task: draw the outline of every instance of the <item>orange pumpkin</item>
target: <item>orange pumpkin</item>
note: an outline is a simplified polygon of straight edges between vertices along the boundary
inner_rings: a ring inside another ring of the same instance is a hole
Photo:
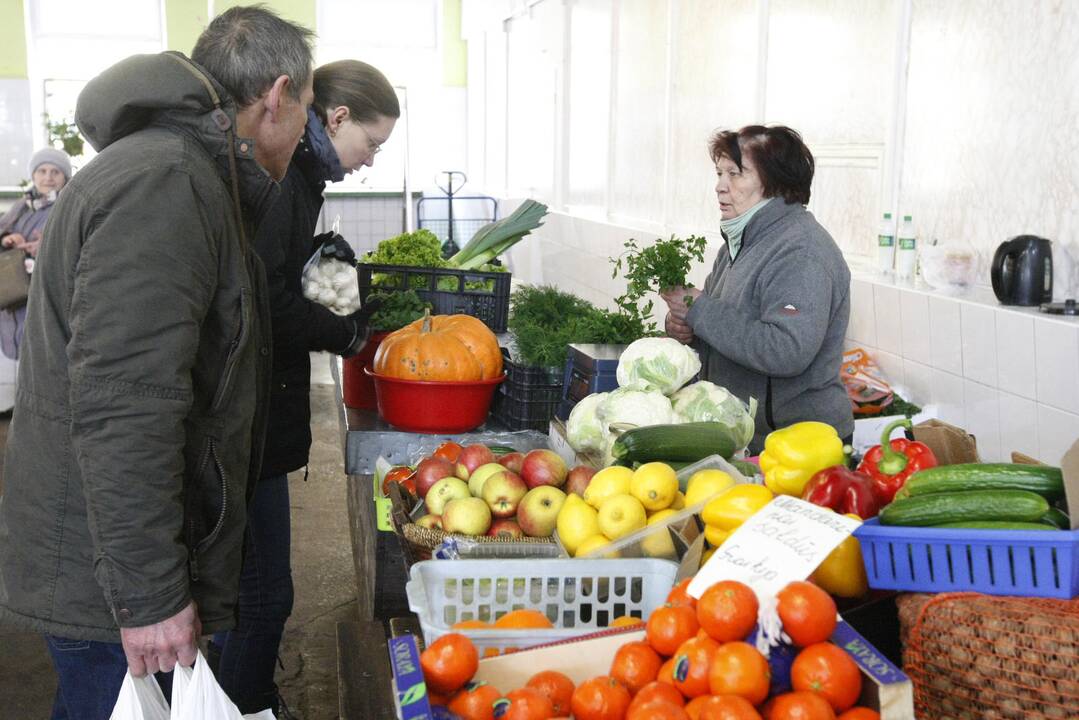
[[[373,368],[376,374],[407,380],[424,381],[475,381],[496,378],[502,374],[502,357],[496,336],[481,320],[467,315],[442,315],[430,316],[429,311],[424,317],[388,335],[382,340],[374,357]]]

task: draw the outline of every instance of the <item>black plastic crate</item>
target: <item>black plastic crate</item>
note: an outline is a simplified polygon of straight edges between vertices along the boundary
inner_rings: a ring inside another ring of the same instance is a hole
[[[564,369],[558,366],[544,367],[526,365],[513,361],[507,349],[503,346],[502,351],[504,368],[507,376],[507,382],[522,386],[551,387],[562,388],[564,380]]]
[[[493,407],[492,411],[496,419],[511,430],[527,430],[548,431],[550,420],[554,417],[560,401],[517,401],[505,394],[499,392]]]
[[[465,314],[481,319],[495,334],[505,332],[508,320],[511,277],[510,272],[486,272],[467,270],[371,264],[361,263],[357,266],[360,296],[365,301],[370,292],[413,289],[421,298],[432,305],[434,315]],[[449,278],[456,287],[452,290],[439,288],[439,281]],[[468,282],[480,282],[486,286],[479,288],[466,288]],[[381,276],[379,285],[373,283],[375,273]]]
[[[515,401],[526,402],[552,402],[557,403],[561,401],[563,396],[563,390],[561,384],[557,386],[544,386],[524,385],[507,380],[500,385],[500,393]]]

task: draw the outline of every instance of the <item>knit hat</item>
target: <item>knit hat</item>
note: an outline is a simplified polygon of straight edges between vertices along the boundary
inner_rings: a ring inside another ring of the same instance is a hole
[[[30,161],[28,168],[31,177],[39,166],[46,163],[54,165],[59,168],[67,180],[71,180],[71,166],[69,156],[62,151],[51,147],[46,147],[35,152]]]

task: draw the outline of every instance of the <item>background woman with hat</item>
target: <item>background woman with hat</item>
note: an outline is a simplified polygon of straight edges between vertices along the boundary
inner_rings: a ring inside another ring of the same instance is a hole
[[[27,270],[32,270],[32,261],[37,254],[46,220],[59,193],[71,177],[71,164],[68,155],[57,149],[46,147],[36,152],[32,157],[28,167],[32,183],[25,195],[10,208],[0,219],[0,245],[4,251],[15,249],[25,251],[28,257]],[[18,351],[21,341],[26,309],[25,305],[14,309],[0,310],[0,350],[9,358],[18,359]]]

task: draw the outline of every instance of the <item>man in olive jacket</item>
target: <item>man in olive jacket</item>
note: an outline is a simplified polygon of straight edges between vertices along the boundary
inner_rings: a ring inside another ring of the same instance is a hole
[[[60,681],[53,717],[108,718],[127,668],[136,676],[194,662],[198,635],[233,627],[249,479],[257,476],[268,386],[269,334],[264,272],[249,242],[261,214],[268,206],[304,128],[311,91],[310,33],[260,8],[233,8],[210,23],[189,60],[176,52],[130,57],[91,81],[79,98],[75,121],[99,154],[70,181],[47,224],[30,297],[17,400],[7,445],[0,513],[0,618],[44,631]]]

